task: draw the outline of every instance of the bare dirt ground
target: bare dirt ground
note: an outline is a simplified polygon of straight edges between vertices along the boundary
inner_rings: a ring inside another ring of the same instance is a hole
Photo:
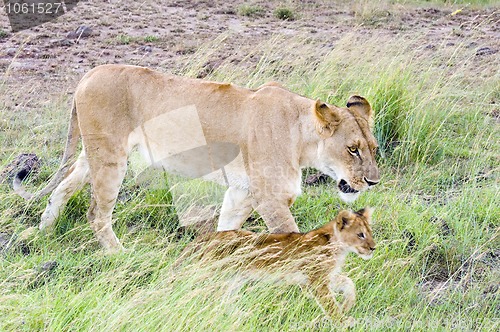
[[[276,17],[273,12],[284,3],[280,1],[253,1],[249,6],[261,10],[249,16],[242,8],[244,1],[178,1],[171,0],[127,2],[114,0],[102,1],[80,1],[75,9],[53,21],[34,28],[12,34],[5,11],[0,9],[0,72],[7,87],[22,92],[10,99],[4,95],[6,106],[14,108],[22,102],[19,98],[29,99],[32,107],[72,91],[83,74],[94,66],[107,63],[125,63],[152,67],[163,71],[176,73],[181,71],[187,60],[205,44],[224,36],[216,51],[196,76],[204,77],[225,60],[240,65],[243,70],[250,68],[260,59],[245,57],[259,42],[275,36],[285,39],[298,34],[308,37],[309,43],[317,44],[319,49],[334,48],[337,41],[348,33],[358,35],[379,35],[387,37],[424,35],[425,39],[418,46],[425,52],[431,52],[440,47],[452,47],[460,43],[476,50],[477,60],[487,64],[498,58],[500,46],[500,13],[497,7],[476,9],[465,6],[457,7],[433,7],[390,5],[385,6],[327,1],[298,1],[285,3],[295,16],[294,20],[283,20]],[[75,38],[71,34],[81,25],[91,28],[91,36]]]

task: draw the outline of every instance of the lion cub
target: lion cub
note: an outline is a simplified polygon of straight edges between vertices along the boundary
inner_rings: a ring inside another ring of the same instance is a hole
[[[199,254],[202,261],[211,261],[225,259],[230,259],[225,266],[237,266],[240,275],[247,279],[263,279],[272,278],[308,287],[311,291],[323,309],[328,315],[333,316],[347,312],[355,303],[355,286],[351,279],[340,274],[346,257],[350,251],[365,259],[371,259],[375,246],[370,225],[372,209],[366,208],[356,212],[342,210],[334,220],[315,230],[305,233],[261,234],[242,230],[217,232],[198,237],[185,251]],[[343,293],[342,301],[337,302],[335,298],[336,293]]]

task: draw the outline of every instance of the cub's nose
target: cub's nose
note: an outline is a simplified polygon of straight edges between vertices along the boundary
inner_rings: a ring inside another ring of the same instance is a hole
[[[377,248],[375,247],[370,247],[370,250],[373,251]]]
[[[365,177],[364,176],[364,180],[369,186],[373,186],[379,183],[380,180],[372,180],[368,179]]]

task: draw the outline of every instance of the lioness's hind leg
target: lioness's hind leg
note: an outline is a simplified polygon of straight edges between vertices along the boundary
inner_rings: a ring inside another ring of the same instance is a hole
[[[53,226],[57,218],[67,203],[69,199],[73,196],[76,191],[80,190],[89,179],[89,166],[84,152],[82,152],[77,160],[69,170],[67,176],[52,193],[50,197],[47,205],[42,215],[39,227],[40,230],[45,231],[50,230]]]
[[[119,156],[119,160],[113,160],[113,162],[105,162],[101,159],[89,160],[91,172],[92,197],[91,204],[87,215],[90,225],[100,244],[108,251],[112,252],[121,250],[123,248],[112,229],[112,214],[122,182],[126,172],[127,166],[127,156],[123,154]],[[117,156],[116,151],[114,156]]]

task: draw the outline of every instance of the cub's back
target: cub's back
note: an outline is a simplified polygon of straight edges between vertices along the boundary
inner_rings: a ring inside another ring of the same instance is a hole
[[[320,234],[313,236],[309,234],[294,233],[274,234],[260,234],[242,230],[211,233],[195,240],[195,250],[200,256],[202,260],[216,260],[227,259],[231,262],[235,261],[240,266],[251,269],[261,269],[282,268],[299,271],[310,265],[327,267],[331,265],[334,251],[327,237]]]

